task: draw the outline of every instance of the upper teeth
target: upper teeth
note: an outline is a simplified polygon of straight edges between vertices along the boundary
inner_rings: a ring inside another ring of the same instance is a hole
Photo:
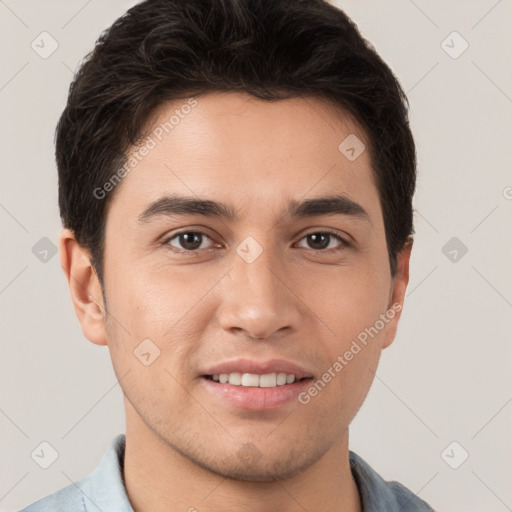
[[[255,387],[275,387],[279,385],[292,384],[296,379],[294,374],[278,373],[264,374],[262,375],[246,373],[241,373],[233,372],[235,373],[223,374],[216,374],[212,375],[213,380],[222,383],[227,383],[238,386]]]

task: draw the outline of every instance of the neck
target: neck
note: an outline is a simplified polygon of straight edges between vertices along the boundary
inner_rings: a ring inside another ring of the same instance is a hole
[[[242,512],[265,512],[271,509],[286,512],[303,512],[307,510],[321,510],[327,512],[361,512],[360,496],[350,469],[348,449],[348,431],[314,464],[293,477],[272,482],[253,482],[228,479],[199,466],[179,453],[145,425],[142,421],[129,421],[127,417],[126,442],[124,465],[124,480],[129,499],[135,512],[162,512],[172,510],[181,510],[191,512],[212,512],[220,510],[236,510]]]

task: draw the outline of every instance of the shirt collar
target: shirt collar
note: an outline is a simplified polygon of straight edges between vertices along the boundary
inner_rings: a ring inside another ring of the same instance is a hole
[[[362,512],[394,512],[398,511],[405,512],[411,511],[420,512],[433,512],[432,508],[411,491],[398,482],[394,481],[389,482],[384,480],[363,458],[349,450],[349,458],[351,471],[359,491],[361,502],[361,506]]]
[[[96,512],[100,510],[103,512],[134,512],[129,501],[124,484],[123,475],[123,470],[125,446],[126,439],[125,434],[118,434],[110,443],[107,449],[95,470],[87,477],[82,481],[80,487],[84,495],[84,507],[87,512]]]

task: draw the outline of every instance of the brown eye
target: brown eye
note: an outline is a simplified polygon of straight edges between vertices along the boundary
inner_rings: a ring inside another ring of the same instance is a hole
[[[306,239],[309,247],[306,247],[318,251],[341,250],[345,248],[348,244],[345,240],[338,235],[334,233],[330,232],[313,232],[304,236],[302,240]],[[338,246],[330,247],[331,243],[333,239],[338,242]]]
[[[201,247],[205,237],[208,239],[210,238],[205,233],[197,231],[183,231],[175,234],[171,237],[167,239],[165,243],[171,246],[172,250],[176,249],[177,252],[191,252],[206,248],[207,247]],[[176,239],[180,247],[175,247],[177,246],[170,242]]]

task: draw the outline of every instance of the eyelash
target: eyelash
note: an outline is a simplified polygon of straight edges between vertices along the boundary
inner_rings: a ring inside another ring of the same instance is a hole
[[[310,235],[317,234],[329,235],[340,242],[340,247],[332,249],[309,249],[316,253],[322,253],[339,252],[350,246],[350,244],[338,234],[328,230],[322,231],[313,231],[305,234],[300,240],[302,240]],[[171,251],[180,254],[197,254],[201,249],[192,250],[180,250],[169,244],[170,241],[178,237],[182,234],[199,234],[210,239],[212,238],[203,231],[197,230],[184,230],[174,234],[163,241],[163,245],[167,246]],[[207,249],[202,249],[203,250],[209,250]]]

